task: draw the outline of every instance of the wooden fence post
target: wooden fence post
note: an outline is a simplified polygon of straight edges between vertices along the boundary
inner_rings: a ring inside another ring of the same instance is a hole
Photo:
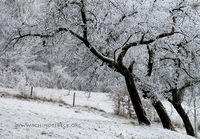
[[[75,105],[75,92],[73,95],[73,108]]]
[[[33,87],[31,87],[31,98],[33,94]]]

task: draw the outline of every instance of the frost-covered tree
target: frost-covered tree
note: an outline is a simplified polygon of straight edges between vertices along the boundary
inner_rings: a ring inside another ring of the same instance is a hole
[[[156,61],[166,54],[165,50],[168,45],[171,47],[180,42],[188,35],[192,38],[191,32],[196,31],[196,27],[192,31],[190,23],[193,21],[193,18],[189,18],[188,13],[194,16],[198,6],[194,6],[195,1],[156,1],[152,0],[146,1],[131,0],[125,1],[117,0],[113,1],[109,0],[108,1],[100,0],[96,1],[90,0],[80,0],[76,1],[72,0],[52,0],[40,2],[45,5],[40,12],[35,14],[40,18],[30,18],[34,25],[33,25],[26,19],[20,29],[16,29],[14,36],[10,40],[10,46],[29,45],[34,42],[39,42],[39,46],[51,46],[52,49],[60,48],[59,55],[66,57],[69,57],[68,67],[77,71],[79,71],[76,75],[80,75],[80,68],[82,65],[79,63],[87,63],[87,65],[106,65],[111,69],[117,72],[117,76],[121,75],[125,80],[129,93],[130,97],[140,123],[150,124],[142,104],[138,91],[139,90],[144,93],[144,95],[153,100],[152,104],[156,104],[164,111],[160,104],[156,95],[160,92],[165,89],[161,81],[166,81],[159,73],[158,76],[154,76],[158,70],[151,68],[152,64],[151,59],[148,65],[148,69],[144,66],[147,62],[144,60],[149,56],[145,46],[149,45],[149,52],[152,47],[156,50],[155,60],[157,65],[155,67],[158,69],[162,69],[161,63]],[[103,70],[105,71],[100,73],[110,73],[110,70]],[[160,72],[166,73],[167,67],[165,70],[160,70]],[[75,52],[76,54],[72,53],[71,55],[67,52]],[[53,54],[53,56],[57,56],[58,54]]]
[[[92,54],[113,69],[122,75],[125,79],[131,100],[137,115],[139,123],[151,124],[150,123],[142,106],[142,104],[138,92],[136,88],[134,79],[135,75],[132,73],[134,61],[133,59],[128,66],[130,60],[128,59],[124,62],[125,57],[129,49],[142,45],[150,44],[160,39],[170,36],[174,35],[174,30],[172,26],[167,28],[167,34],[165,30],[155,32],[156,35],[149,37],[145,37],[146,30],[142,27],[147,23],[143,23],[141,16],[148,16],[147,14],[148,10],[143,10],[144,7],[142,5],[151,7],[153,3],[148,3],[142,4],[135,1],[117,1],[114,3],[110,1],[100,1],[94,2],[86,1],[80,0],[82,1],[52,1],[48,3],[51,8],[52,6],[48,20],[48,24],[45,24],[45,30],[43,29],[43,25],[39,25],[38,28],[40,30],[34,30],[30,33],[24,32],[17,32],[19,36],[13,38],[14,43],[15,43],[24,38],[31,37],[37,37],[47,39],[54,37],[58,37],[62,34],[66,32],[67,39],[71,39],[72,41],[72,36],[78,39],[78,43],[82,42],[81,46],[86,46]],[[121,11],[121,8],[115,4],[127,6],[127,11]],[[134,6],[136,5],[140,6],[137,10]],[[130,21],[133,24],[130,27]],[[73,41],[77,43],[77,40]],[[109,8],[114,7],[116,8]]]
[[[149,84],[153,84],[150,82],[153,82],[154,84],[151,89],[155,87],[153,90],[157,90],[162,93],[167,100],[172,103],[172,104],[182,119],[184,123],[186,130],[187,134],[194,136],[194,131],[192,125],[188,116],[181,104],[184,98],[187,88],[199,83],[199,74],[198,76],[199,62],[198,48],[199,40],[199,17],[197,14],[198,10],[192,6],[195,5],[186,1],[181,1],[174,7],[169,11],[173,20],[175,32],[179,32],[171,38],[168,39],[163,42],[158,43],[154,44],[153,49],[153,55],[152,53],[153,61],[149,67],[155,66],[151,70],[153,75],[151,76]]]

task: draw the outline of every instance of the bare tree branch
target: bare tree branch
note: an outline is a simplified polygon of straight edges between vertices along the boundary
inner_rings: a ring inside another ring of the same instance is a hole
[[[14,42],[13,45],[14,47],[16,43],[17,44],[19,41],[20,40],[27,37],[33,37],[48,38],[53,37],[59,33],[61,32],[65,32],[69,30],[66,28],[59,28],[52,33],[46,34],[40,33],[36,33],[30,34],[32,33],[25,34],[21,34],[21,32],[18,32],[18,34],[19,36],[12,38],[9,42],[9,44],[13,42]]]
[[[117,59],[117,63],[121,65],[124,57],[129,49],[132,47],[140,45],[150,44],[156,41],[157,40],[162,38],[171,36],[175,33],[173,27],[172,30],[170,33],[165,33],[159,34],[159,35],[154,38],[156,39],[145,40],[143,39],[144,35],[142,37],[140,41],[136,41],[131,43],[129,43],[125,45],[124,46],[121,51],[121,52],[118,57]]]
[[[135,62],[135,60],[133,60],[129,66],[128,70],[130,70],[128,71],[132,73],[133,69],[133,66]]]
[[[81,0],[82,7],[81,8],[81,14],[83,25],[83,38],[87,40],[87,32],[88,34],[87,29],[87,23],[86,12],[84,0]]]
[[[154,53],[152,49],[151,50],[148,44],[147,47],[149,57],[148,61],[148,65],[147,68],[148,66],[148,71],[147,76],[151,76],[153,69],[153,65],[154,61],[153,63],[154,59],[153,61]]]
[[[132,33],[128,38],[123,44],[123,45],[114,50],[114,62],[116,59],[116,53],[120,48],[124,47],[125,44],[128,43],[128,42],[133,35]]]

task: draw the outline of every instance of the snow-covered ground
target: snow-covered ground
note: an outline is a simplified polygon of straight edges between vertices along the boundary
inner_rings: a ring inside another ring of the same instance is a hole
[[[51,99],[56,100],[61,100],[65,102],[70,105],[74,104],[73,103],[73,96],[75,92],[75,105],[81,106],[85,106],[94,107],[105,111],[108,113],[113,113],[113,109],[114,105],[112,100],[110,98],[108,93],[92,92],[77,91],[69,90],[55,89],[41,88],[37,87],[39,88],[33,88],[33,96],[37,96],[43,98]],[[30,95],[31,90],[30,86],[29,88],[17,89],[0,88],[0,92],[2,92],[12,94],[20,94],[20,92],[24,92],[29,95]]]
[[[76,103],[76,107],[72,107],[69,105],[63,105],[58,103],[44,102],[32,100],[27,100],[5,97],[0,97],[0,138],[5,139],[22,139],[20,138],[29,139],[35,138],[42,139],[42,138],[46,139],[50,138],[55,139],[99,139],[191,139],[193,138],[182,133],[175,132],[163,129],[161,125],[154,123],[150,126],[142,126],[137,124],[137,121],[131,120],[116,116],[110,113],[113,106],[112,103],[107,94],[99,93],[92,93],[90,98],[87,98],[87,94],[83,92],[76,92],[77,99]],[[38,88],[39,92],[43,92],[45,97],[50,97],[54,98],[53,94],[59,98],[59,96],[66,95],[64,100],[71,104],[72,100],[73,93],[70,93],[72,95],[67,95],[69,93],[65,90],[56,90],[44,89]],[[12,94],[16,94],[18,90],[6,89],[1,88],[0,92],[8,92]],[[86,105],[99,108],[101,108],[107,112],[102,112],[82,106]],[[67,100],[67,96],[72,97]],[[35,91],[36,94],[36,88]]]

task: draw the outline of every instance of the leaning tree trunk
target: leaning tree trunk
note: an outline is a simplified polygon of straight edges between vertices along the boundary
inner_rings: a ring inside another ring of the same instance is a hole
[[[172,123],[170,118],[167,113],[161,101],[159,101],[156,95],[151,96],[147,95],[149,94],[149,91],[142,90],[144,91],[142,91],[143,93],[143,97],[146,98],[150,99],[152,102],[153,107],[154,107],[162,123],[163,127],[164,128],[175,131],[175,129]],[[154,61],[154,54],[155,54],[153,50],[154,49],[152,49],[147,45],[148,54],[149,56],[147,68],[148,68],[147,75],[147,76],[151,77],[153,69]]]
[[[139,124],[144,124],[149,125],[151,124],[147,117],[146,113],[142,105],[141,100],[140,98],[137,90],[132,76],[130,74],[129,76],[125,76],[125,79],[127,87],[129,94],[131,100],[135,111],[138,119]]]
[[[163,126],[163,128],[169,129],[170,130],[175,131],[175,129],[168,114],[167,113],[164,106],[163,106],[162,102],[158,100],[157,96],[153,95],[154,96],[150,96],[148,95],[149,91],[142,90],[143,94],[143,97],[146,99],[150,99],[152,102],[152,104],[156,111],[160,119]]]
[[[173,106],[176,110],[180,116],[184,124],[187,134],[191,136],[195,136],[194,130],[191,123],[189,118],[187,114],[184,110],[181,104],[174,101],[170,101]]]
[[[168,115],[162,103],[160,102],[162,101],[156,100],[158,101],[154,100],[153,101],[152,105],[153,105],[156,111],[159,116],[163,126],[163,128],[169,129],[175,131],[175,129],[171,121],[171,120]]]

